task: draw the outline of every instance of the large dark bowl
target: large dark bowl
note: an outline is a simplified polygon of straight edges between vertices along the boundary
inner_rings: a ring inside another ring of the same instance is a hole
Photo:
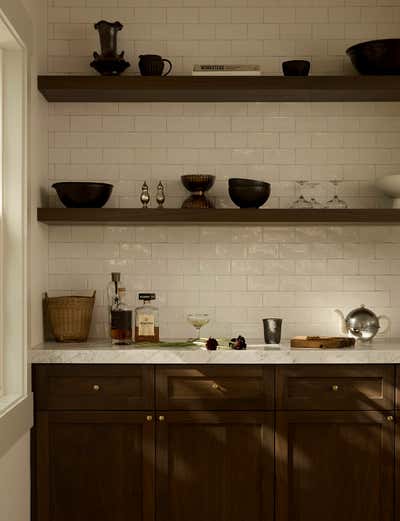
[[[400,75],[400,39],[381,39],[377,40],[364,42],[352,46],[346,51],[350,58],[354,67],[360,74],[367,75]]]
[[[91,182],[60,182],[52,184],[52,186],[56,191],[61,202],[68,208],[100,208],[104,206],[110,197],[113,189],[113,185],[105,183]]]
[[[229,195],[234,204],[241,208],[258,208],[264,204],[269,198],[271,191],[271,185],[266,182],[255,180],[236,178],[231,178],[229,181]]]

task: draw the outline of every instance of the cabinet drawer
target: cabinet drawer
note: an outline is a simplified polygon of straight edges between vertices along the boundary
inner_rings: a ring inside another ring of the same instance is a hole
[[[33,367],[35,401],[37,409],[42,410],[132,410],[151,409],[154,405],[154,370],[152,366],[97,365],[66,365],[38,365]]]
[[[273,368],[261,366],[194,366],[190,367],[174,366],[156,367],[156,407],[160,409],[183,410],[261,410],[274,408],[274,372]]]
[[[394,405],[394,370],[392,366],[374,365],[357,366],[351,365],[349,366],[311,366],[281,367],[277,368],[276,382],[277,408],[283,410],[373,410],[392,409]]]

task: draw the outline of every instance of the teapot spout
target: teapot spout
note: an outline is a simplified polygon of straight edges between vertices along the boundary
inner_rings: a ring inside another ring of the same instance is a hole
[[[342,311],[338,309],[335,309],[334,311],[339,317],[339,324],[340,330],[342,334],[347,335],[348,333],[346,326],[345,319],[344,315]]]

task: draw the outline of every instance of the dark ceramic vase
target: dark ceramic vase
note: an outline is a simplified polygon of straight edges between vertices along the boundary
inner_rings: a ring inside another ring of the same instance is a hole
[[[130,66],[128,62],[124,60],[124,52],[117,54],[117,34],[124,26],[118,21],[113,23],[102,20],[95,24],[95,28],[99,33],[101,49],[101,55],[94,51],[94,61],[92,61],[90,65],[102,75],[120,75],[124,70]]]
[[[171,72],[172,68],[172,64],[169,59],[164,59],[158,55],[139,55],[139,69],[142,76],[167,76]],[[164,63],[168,63],[169,67],[168,71],[163,74],[164,68]]]

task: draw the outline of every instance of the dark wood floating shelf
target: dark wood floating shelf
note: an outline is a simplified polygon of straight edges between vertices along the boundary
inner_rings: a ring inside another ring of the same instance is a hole
[[[299,77],[266,76],[254,77],[203,77],[181,76],[157,77],[124,76],[114,77],[89,76],[38,76],[38,88],[48,101],[57,102],[209,102],[316,101],[400,101],[400,76],[321,76]]]
[[[179,225],[214,224],[218,225],[239,224],[262,224],[279,223],[295,225],[301,223],[329,223],[358,224],[400,223],[400,210],[396,209],[304,209],[201,209],[128,209],[122,208],[86,209],[51,208],[39,208],[37,215],[40,222],[51,224],[73,225],[86,224],[95,224],[124,225],[128,224],[149,225],[153,224],[166,225],[175,224]]]

